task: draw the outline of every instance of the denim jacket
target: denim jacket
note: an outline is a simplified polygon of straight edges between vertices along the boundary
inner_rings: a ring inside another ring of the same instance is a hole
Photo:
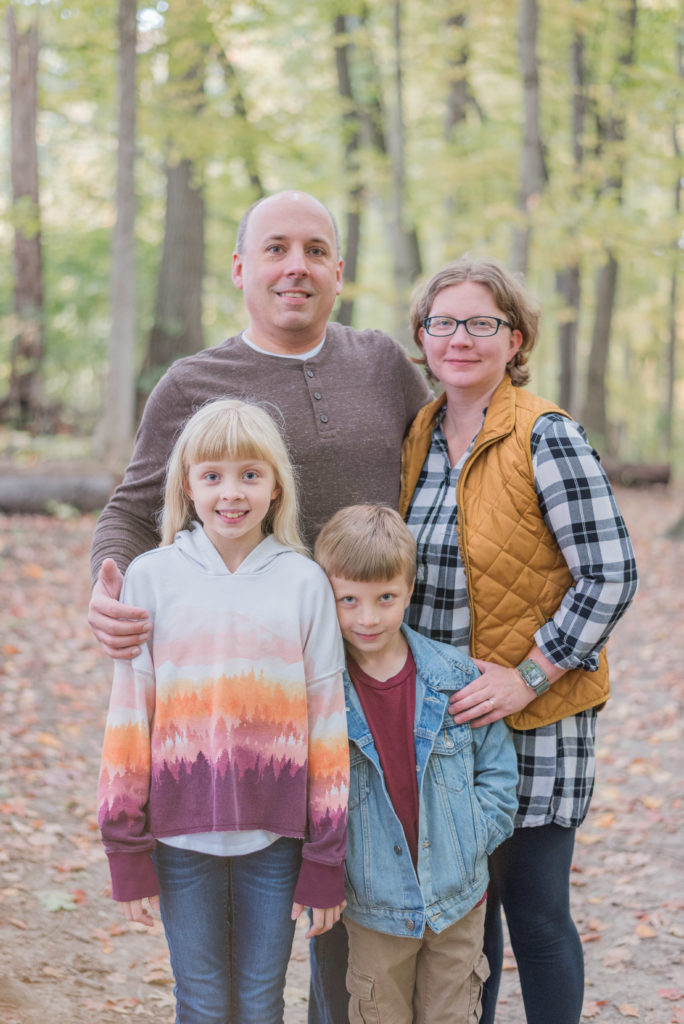
[[[417,671],[416,709],[414,731],[419,801],[418,863],[416,873],[402,827],[390,801],[375,744],[349,675],[345,671],[345,693],[350,752],[349,828],[345,867],[346,915],[367,928],[400,936],[421,938],[426,925],[438,933],[464,916],[485,896],[488,880],[487,857],[513,830],[513,816],[516,809],[517,759],[508,729],[503,721],[471,730],[468,724],[456,725],[448,712],[449,696],[479,675],[472,661],[447,645],[422,636],[404,625],[402,629],[413,653]]]

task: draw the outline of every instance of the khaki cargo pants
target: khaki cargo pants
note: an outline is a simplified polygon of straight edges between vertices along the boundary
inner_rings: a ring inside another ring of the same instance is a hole
[[[482,986],[489,974],[487,959],[482,951],[485,908],[484,901],[460,920],[438,934],[426,928],[423,938],[400,937],[370,930],[344,917],[349,939],[349,964],[346,981],[350,997],[349,1024],[475,1024],[480,1020]]]

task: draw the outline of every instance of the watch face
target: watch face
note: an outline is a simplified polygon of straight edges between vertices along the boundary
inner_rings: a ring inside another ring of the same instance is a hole
[[[519,668],[527,684],[535,688],[546,682],[547,678],[542,669],[532,660],[524,661]]]
[[[533,668],[528,668],[525,673],[527,680],[531,685],[536,686],[545,680],[545,674],[536,666]]]

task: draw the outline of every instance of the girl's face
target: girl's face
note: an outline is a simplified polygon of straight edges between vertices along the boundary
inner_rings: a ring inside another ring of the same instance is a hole
[[[186,492],[193,502],[198,516],[208,536],[230,569],[234,571],[263,538],[262,522],[269,510],[272,501],[279,493],[274,471],[269,462],[256,459],[238,460],[224,459],[194,464],[189,468]]]
[[[476,338],[467,332],[462,322],[454,334],[443,337],[432,336],[422,327],[419,334],[431,372],[443,383],[446,391],[476,393],[478,397],[490,395],[504,377],[507,363],[511,360],[522,344],[522,332],[500,325],[494,335]],[[469,280],[443,289],[436,297],[428,315],[450,317],[463,320],[473,317],[496,317],[503,320],[508,319],[497,306],[489,287]]]

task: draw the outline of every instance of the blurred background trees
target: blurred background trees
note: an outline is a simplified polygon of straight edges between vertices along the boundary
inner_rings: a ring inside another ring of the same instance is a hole
[[[327,203],[341,224],[347,280],[336,314],[345,322],[385,328],[408,345],[407,310],[415,280],[465,252],[495,256],[523,272],[544,310],[542,336],[533,363],[533,388],[555,398],[583,421],[603,454],[625,460],[682,463],[682,312],[677,307],[684,240],[682,213],[682,15],[678,0],[482,0],[436,0],[428,6],[413,0],[325,0],[311,5],[275,0],[137,0],[13,0],[5,5],[6,43],[0,55],[0,87],[3,93],[0,259],[0,420],[8,426],[96,434],[107,458],[125,460],[126,445],[112,425],[134,420],[151,388],[173,359],[219,341],[244,326],[242,298],[230,283],[231,257],[239,217],[256,197],[284,188],[306,188]]]

